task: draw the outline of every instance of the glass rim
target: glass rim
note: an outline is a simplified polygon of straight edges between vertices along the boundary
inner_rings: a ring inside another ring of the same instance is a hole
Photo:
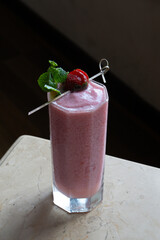
[[[56,101],[51,103],[51,105],[53,105],[58,109],[63,110],[61,111],[66,112],[75,113],[75,114],[80,112],[82,113],[93,112],[97,110],[97,108],[98,108],[106,102],[110,101],[109,100],[109,97],[107,89],[105,85],[101,83],[94,80],[90,80],[93,82],[101,86],[105,89],[106,96],[104,101],[100,103],[95,106],[91,107],[90,105],[88,110],[87,108],[85,109],[80,110],[80,107],[78,112],[77,109],[64,107],[56,103]]]

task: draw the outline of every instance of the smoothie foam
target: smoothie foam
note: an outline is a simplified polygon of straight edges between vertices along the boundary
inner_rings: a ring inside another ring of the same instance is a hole
[[[70,93],[61,98],[49,106],[51,137],[52,151],[54,166],[54,183],[60,192],[71,198],[85,198],[93,196],[100,188],[102,180],[106,140],[106,127],[104,128],[107,124],[108,100],[108,94],[105,87],[92,81],[86,90]]]

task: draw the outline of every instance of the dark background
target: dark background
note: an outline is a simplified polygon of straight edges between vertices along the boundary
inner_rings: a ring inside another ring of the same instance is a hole
[[[48,60],[52,59],[59,63],[65,70],[70,71],[76,68],[80,68],[87,72],[90,77],[99,71],[98,63],[65,37],[30,10],[18,1],[0,1],[0,20],[1,24],[0,39],[0,77],[1,81],[0,96],[0,108],[1,112],[0,119],[0,158],[4,154],[17,138],[22,135],[27,134],[49,139],[48,118],[48,109],[46,108],[28,117],[27,112],[40,105],[46,101],[46,96],[39,88],[37,84],[37,77],[48,68]],[[107,154],[137,162],[147,164],[153,166],[160,167],[160,153],[159,149],[160,145],[159,128],[160,117],[159,112],[154,109],[140,98],[116,76],[112,73],[112,69],[106,76],[107,80],[107,88],[110,96],[108,125],[107,148]]]

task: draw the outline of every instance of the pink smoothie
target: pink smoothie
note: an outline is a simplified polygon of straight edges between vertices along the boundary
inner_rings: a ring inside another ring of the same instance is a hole
[[[92,81],[86,90],[78,92],[69,93],[49,106],[50,120],[50,129],[52,150],[54,171],[55,184],[59,191],[71,198],[87,198],[92,196],[100,189],[102,181],[106,140],[106,130],[108,106],[108,95],[105,87]]]

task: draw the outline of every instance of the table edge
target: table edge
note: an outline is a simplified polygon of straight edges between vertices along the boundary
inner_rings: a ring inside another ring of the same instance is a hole
[[[14,148],[18,145],[20,141],[22,141],[23,138],[30,137],[28,138],[32,137],[31,138],[43,139],[43,138],[30,135],[25,134],[20,136],[15,140],[15,141],[6,152],[5,154],[4,152],[4,154],[0,160],[0,167],[7,158]],[[48,140],[49,141],[48,139],[44,139],[44,140]]]

